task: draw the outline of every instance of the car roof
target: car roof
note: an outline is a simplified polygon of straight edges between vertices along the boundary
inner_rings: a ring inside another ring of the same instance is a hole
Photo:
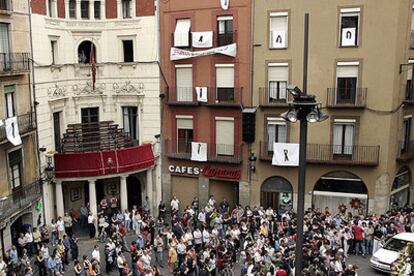
[[[405,233],[400,233],[392,237],[394,239],[398,239],[411,242],[414,242],[414,233],[404,232]]]

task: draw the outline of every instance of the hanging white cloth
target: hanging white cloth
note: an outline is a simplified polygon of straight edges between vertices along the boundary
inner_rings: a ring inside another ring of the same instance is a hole
[[[343,28],[342,31],[342,37],[341,46],[355,46],[356,44],[356,28]]]
[[[192,148],[191,153],[191,160],[194,161],[198,161],[203,162],[207,161],[207,143],[192,142],[191,144]]]
[[[209,48],[213,46],[213,32],[209,31],[210,32],[192,32],[192,46],[196,48]]]
[[[197,101],[200,102],[207,102],[208,100],[207,92],[208,93],[207,87],[196,87]]]
[[[0,120],[0,127],[4,125],[4,121],[2,120]]]
[[[274,147],[273,150],[274,152],[272,160],[272,165],[281,166],[298,166],[299,164],[299,144],[289,143],[274,143]]]
[[[8,140],[15,146],[21,145],[22,143],[20,135],[17,121],[17,117],[10,117],[12,118],[8,118],[5,120],[6,130],[6,135]]]
[[[229,6],[229,4],[230,0],[220,0],[221,8],[224,10],[228,10]]]
[[[278,31],[272,31],[272,48],[286,48],[287,43],[286,38],[286,31],[282,30]]]

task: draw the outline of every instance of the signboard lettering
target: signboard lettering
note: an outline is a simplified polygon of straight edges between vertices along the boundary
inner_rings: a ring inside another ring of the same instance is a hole
[[[206,166],[202,169],[198,167],[184,166],[169,165],[168,169],[170,173],[188,175],[192,175],[197,176],[201,174],[206,177],[217,178],[228,179],[232,179],[236,180],[240,179],[241,175],[241,170],[238,169],[234,170],[215,168],[208,166]]]

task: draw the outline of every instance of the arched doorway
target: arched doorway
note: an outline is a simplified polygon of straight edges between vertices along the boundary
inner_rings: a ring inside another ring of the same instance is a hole
[[[401,168],[400,168],[395,177],[393,182],[391,191],[390,196],[390,208],[397,208],[406,206],[409,202],[410,190],[411,176],[411,172],[409,168],[405,166]]]
[[[25,213],[20,216],[11,224],[10,229],[12,244],[17,246],[18,242],[19,234],[22,233],[24,234],[28,229],[33,227],[33,215],[30,213]]]
[[[264,181],[261,187],[261,205],[265,208],[271,207],[276,210],[282,209],[285,210],[290,210],[292,207],[292,190],[293,192],[292,186],[289,181],[282,177],[278,176],[274,176],[269,178]]]
[[[132,210],[133,205],[140,206],[142,206],[142,192],[141,183],[139,179],[135,176],[128,176],[127,179],[127,183],[128,203],[128,208]]]
[[[326,174],[319,178],[314,188],[312,202],[313,200],[313,208],[323,211],[327,206],[333,214],[338,213],[341,206],[345,207],[347,212],[355,214],[361,213],[364,214],[367,212],[368,204],[368,191],[363,181],[357,175],[344,171],[334,171]],[[345,210],[343,207],[341,210]]]
[[[78,63],[83,64],[90,64],[92,59],[92,53],[95,61],[96,63],[96,48],[94,44],[90,41],[86,40],[81,43],[80,44],[78,47],[78,52],[77,50],[78,58]],[[93,53],[92,51],[93,48]]]

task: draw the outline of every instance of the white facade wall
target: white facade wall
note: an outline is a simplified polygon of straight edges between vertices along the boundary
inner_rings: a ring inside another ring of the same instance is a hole
[[[137,17],[130,19],[81,20],[51,18],[43,15],[33,14],[32,19],[33,41],[33,52],[37,108],[39,140],[40,147],[46,148],[46,152],[52,152],[56,149],[54,145],[53,112],[62,112],[61,133],[64,133],[68,124],[81,123],[81,114],[80,109],[84,107],[99,107],[99,121],[111,120],[123,128],[122,111],[122,106],[137,106],[139,119],[138,130],[140,143],[156,142],[154,135],[160,134],[160,107],[159,102],[160,74],[158,64],[158,25],[156,16]],[[85,40],[91,40],[96,45],[96,59],[97,67],[95,91],[91,91],[91,65],[78,64],[78,45]],[[47,223],[55,216],[54,186],[46,183],[44,191],[45,207]],[[133,40],[134,48],[134,62],[128,63],[123,62],[122,38]],[[52,40],[57,41],[57,52],[54,65],[52,63]],[[46,167],[45,152],[41,156],[42,168]]]

